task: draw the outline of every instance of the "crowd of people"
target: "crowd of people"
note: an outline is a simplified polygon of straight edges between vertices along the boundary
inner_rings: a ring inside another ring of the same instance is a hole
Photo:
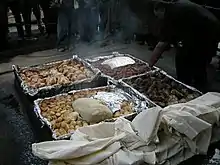
[[[130,23],[127,18],[131,17],[126,17],[123,13],[129,12],[122,1],[118,0],[30,0],[2,0],[0,3],[0,14],[1,20],[0,24],[1,28],[0,36],[1,42],[0,49],[4,49],[7,48],[7,36],[8,30],[8,11],[12,11],[11,12],[15,19],[18,37],[19,40],[29,40],[33,39],[31,27],[32,21],[31,17],[34,15],[37,21],[38,28],[41,34],[49,37],[51,33],[57,32],[57,47],[59,51],[64,51],[69,49],[70,43],[73,44],[75,36],[80,36],[81,40],[87,41],[88,42],[94,39],[96,32],[98,31],[103,35],[99,35],[103,38],[117,31],[117,29],[122,28],[122,26],[127,27],[127,35],[130,34],[132,25],[126,26],[124,22]],[[123,30],[126,31],[125,27]]]
[[[178,79],[187,84],[200,88],[206,84],[207,79],[206,70],[206,66],[210,61],[212,57],[216,55],[217,45],[220,39],[220,23],[217,17],[220,13],[218,10],[203,6],[188,0],[174,0],[170,1],[150,0],[143,0],[136,2],[133,0],[1,0],[0,5],[0,15],[1,19],[0,23],[1,29],[0,34],[1,44],[0,46],[4,48],[7,44],[7,39],[6,35],[8,30],[8,24],[7,13],[9,8],[12,12],[15,19],[19,39],[32,38],[31,27],[31,15],[33,11],[36,18],[39,30],[43,34],[45,33],[49,36],[52,31],[52,26],[57,26],[57,47],[59,51],[65,51],[69,49],[69,46],[74,44],[74,40],[78,35],[83,40],[88,42],[93,39],[97,31],[103,34],[103,38],[110,34],[115,34],[117,30],[121,30],[126,35],[122,35],[125,40],[133,39],[135,31],[138,26],[138,22],[132,22],[132,15],[130,11],[141,21],[141,25],[146,22],[149,31],[157,38],[153,43],[159,42],[154,50],[150,63],[151,67],[155,64],[168,45],[172,44],[177,48],[176,61],[176,69]],[[44,15],[44,21],[42,21],[40,7]],[[23,28],[22,17],[24,21],[25,33]],[[216,0],[206,2],[217,2]]]

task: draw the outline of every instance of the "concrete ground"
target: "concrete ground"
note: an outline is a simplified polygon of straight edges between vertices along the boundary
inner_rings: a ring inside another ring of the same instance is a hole
[[[146,46],[141,46],[134,43],[130,44],[124,44],[115,42],[105,47],[100,47],[100,43],[87,44],[83,43],[78,44],[75,49],[71,52],[65,53],[59,53],[54,49],[28,54],[20,55],[8,59],[0,64],[0,87],[1,85],[0,94],[0,147],[0,165],[43,165],[47,162],[42,161],[35,157],[31,153],[31,144],[39,140],[34,136],[32,128],[29,123],[23,112],[24,107],[20,104],[18,100],[17,95],[14,89],[14,78],[11,67],[14,64],[21,66],[26,66],[40,64],[47,62],[65,59],[70,58],[75,54],[82,58],[98,56],[108,55],[115,51],[123,53],[128,53],[146,61],[148,61],[150,57],[151,53]],[[162,59],[158,62],[157,66],[163,69],[167,72],[173,76],[175,76],[174,58],[174,50],[165,53]],[[220,87],[219,83],[215,79],[217,74],[211,66],[210,69],[210,90],[215,91],[220,91]],[[195,160],[194,162],[189,164],[195,164]]]

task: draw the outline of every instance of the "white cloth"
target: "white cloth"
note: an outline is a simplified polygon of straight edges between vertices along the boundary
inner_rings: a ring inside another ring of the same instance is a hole
[[[213,133],[214,129],[219,130],[215,126],[212,130],[213,125],[218,124],[220,115],[219,109],[220,105],[220,94],[216,93],[207,93],[207,94],[188,103],[172,105],[163,109],[155,107],[141,113],[131,122],[125,119],[121,118],[112,123],[102,123],[82,128],[80,128],[72,135],[71,140],[65,140],[45,142],[34,144],[32,146],[33,153],[40,158],[50,160],[50,165],[63,165],[67,164],[72,165],[91,165],[95,164],[108,165],[136,165],[145,163],[152,164],[158,164],[175,165],[197,154],[202,154],[206,153],[211,142],[212,141],[220,140],[220,138],[217,133]]]

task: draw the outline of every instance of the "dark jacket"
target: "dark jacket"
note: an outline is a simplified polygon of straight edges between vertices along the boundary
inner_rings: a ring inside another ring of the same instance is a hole
[[[199,41],[204,42],[209,40],[216,39],[219,37],[220,28],[220,24],[217,18],[210,12],[206,9],[194,3],[190,2],[186,0],[178,0],[180,1],[170,4],[165,4],[165,15],[162,26],[161,27],[161,35],[163,40],[166,41],[182,41],[186,42],[190,41],[194,42],[195,41]]]

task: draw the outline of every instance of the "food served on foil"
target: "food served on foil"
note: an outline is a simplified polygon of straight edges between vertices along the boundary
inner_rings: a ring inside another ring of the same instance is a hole
[[[182,84],[179,83],[163,74],[159,72],[154,72],[156,73],[150,73],[146,75],[138,77],[138,76],[134,78],[130,79],[126,79],[125,82],[130,85],[136,89],[140,92],[144,94],[151,100],[161,107],[165,107],[169,105],[180,103],[184,103],[196,98],[200,96],[200,93],[191,89],[188,88]]]
[[[119,57],[115,57],[108,59],[101,59],[90,63],[95,67],[98,68],[100,71],[106,75],[118,80],[118,79],[125,78],[140,74],[144,73],[150,70],[149,66],[145,63],[138,60],[133,59],[129,57],[123,56]]]
[[[49,121],[52,129],[55,133],[56,137],[58,137],[72,133],[74,131],[80,127],[82,127],[109,119],[115,118],[126,115],[134,113],[134,104],[129,99],[125,100],[122,97],[121,100],[111,100],[108,102],[106,102],[102,99],[95,99],[96,94],[99,98],[100,92],[104,98],[104,93],[110,93],[114,92],[107,88],[103,88],[99,89],[86,90],[78,91],[72,94],[64,95],[59,95],[51,98],[45,99],[39,102],[39,106],[41,115]],[[118,108],[116,111],[116,107]],[[113,105],[118,104],[120,105]],[[111,106],[110,104],[111,101]],[[120,98],[120,94],[119,95]]]
[[[63,85],[78,81],[83,80],[92,76],[92,72],[83,65],[83,63],[76,60],[66,60],[55,64],[50,66],[50,65],[44,68],[33,68],[25,69],[21,70],[20,75],[23,81],[29,86],[33,88],[38,88],[47,86],[58,85]]]

